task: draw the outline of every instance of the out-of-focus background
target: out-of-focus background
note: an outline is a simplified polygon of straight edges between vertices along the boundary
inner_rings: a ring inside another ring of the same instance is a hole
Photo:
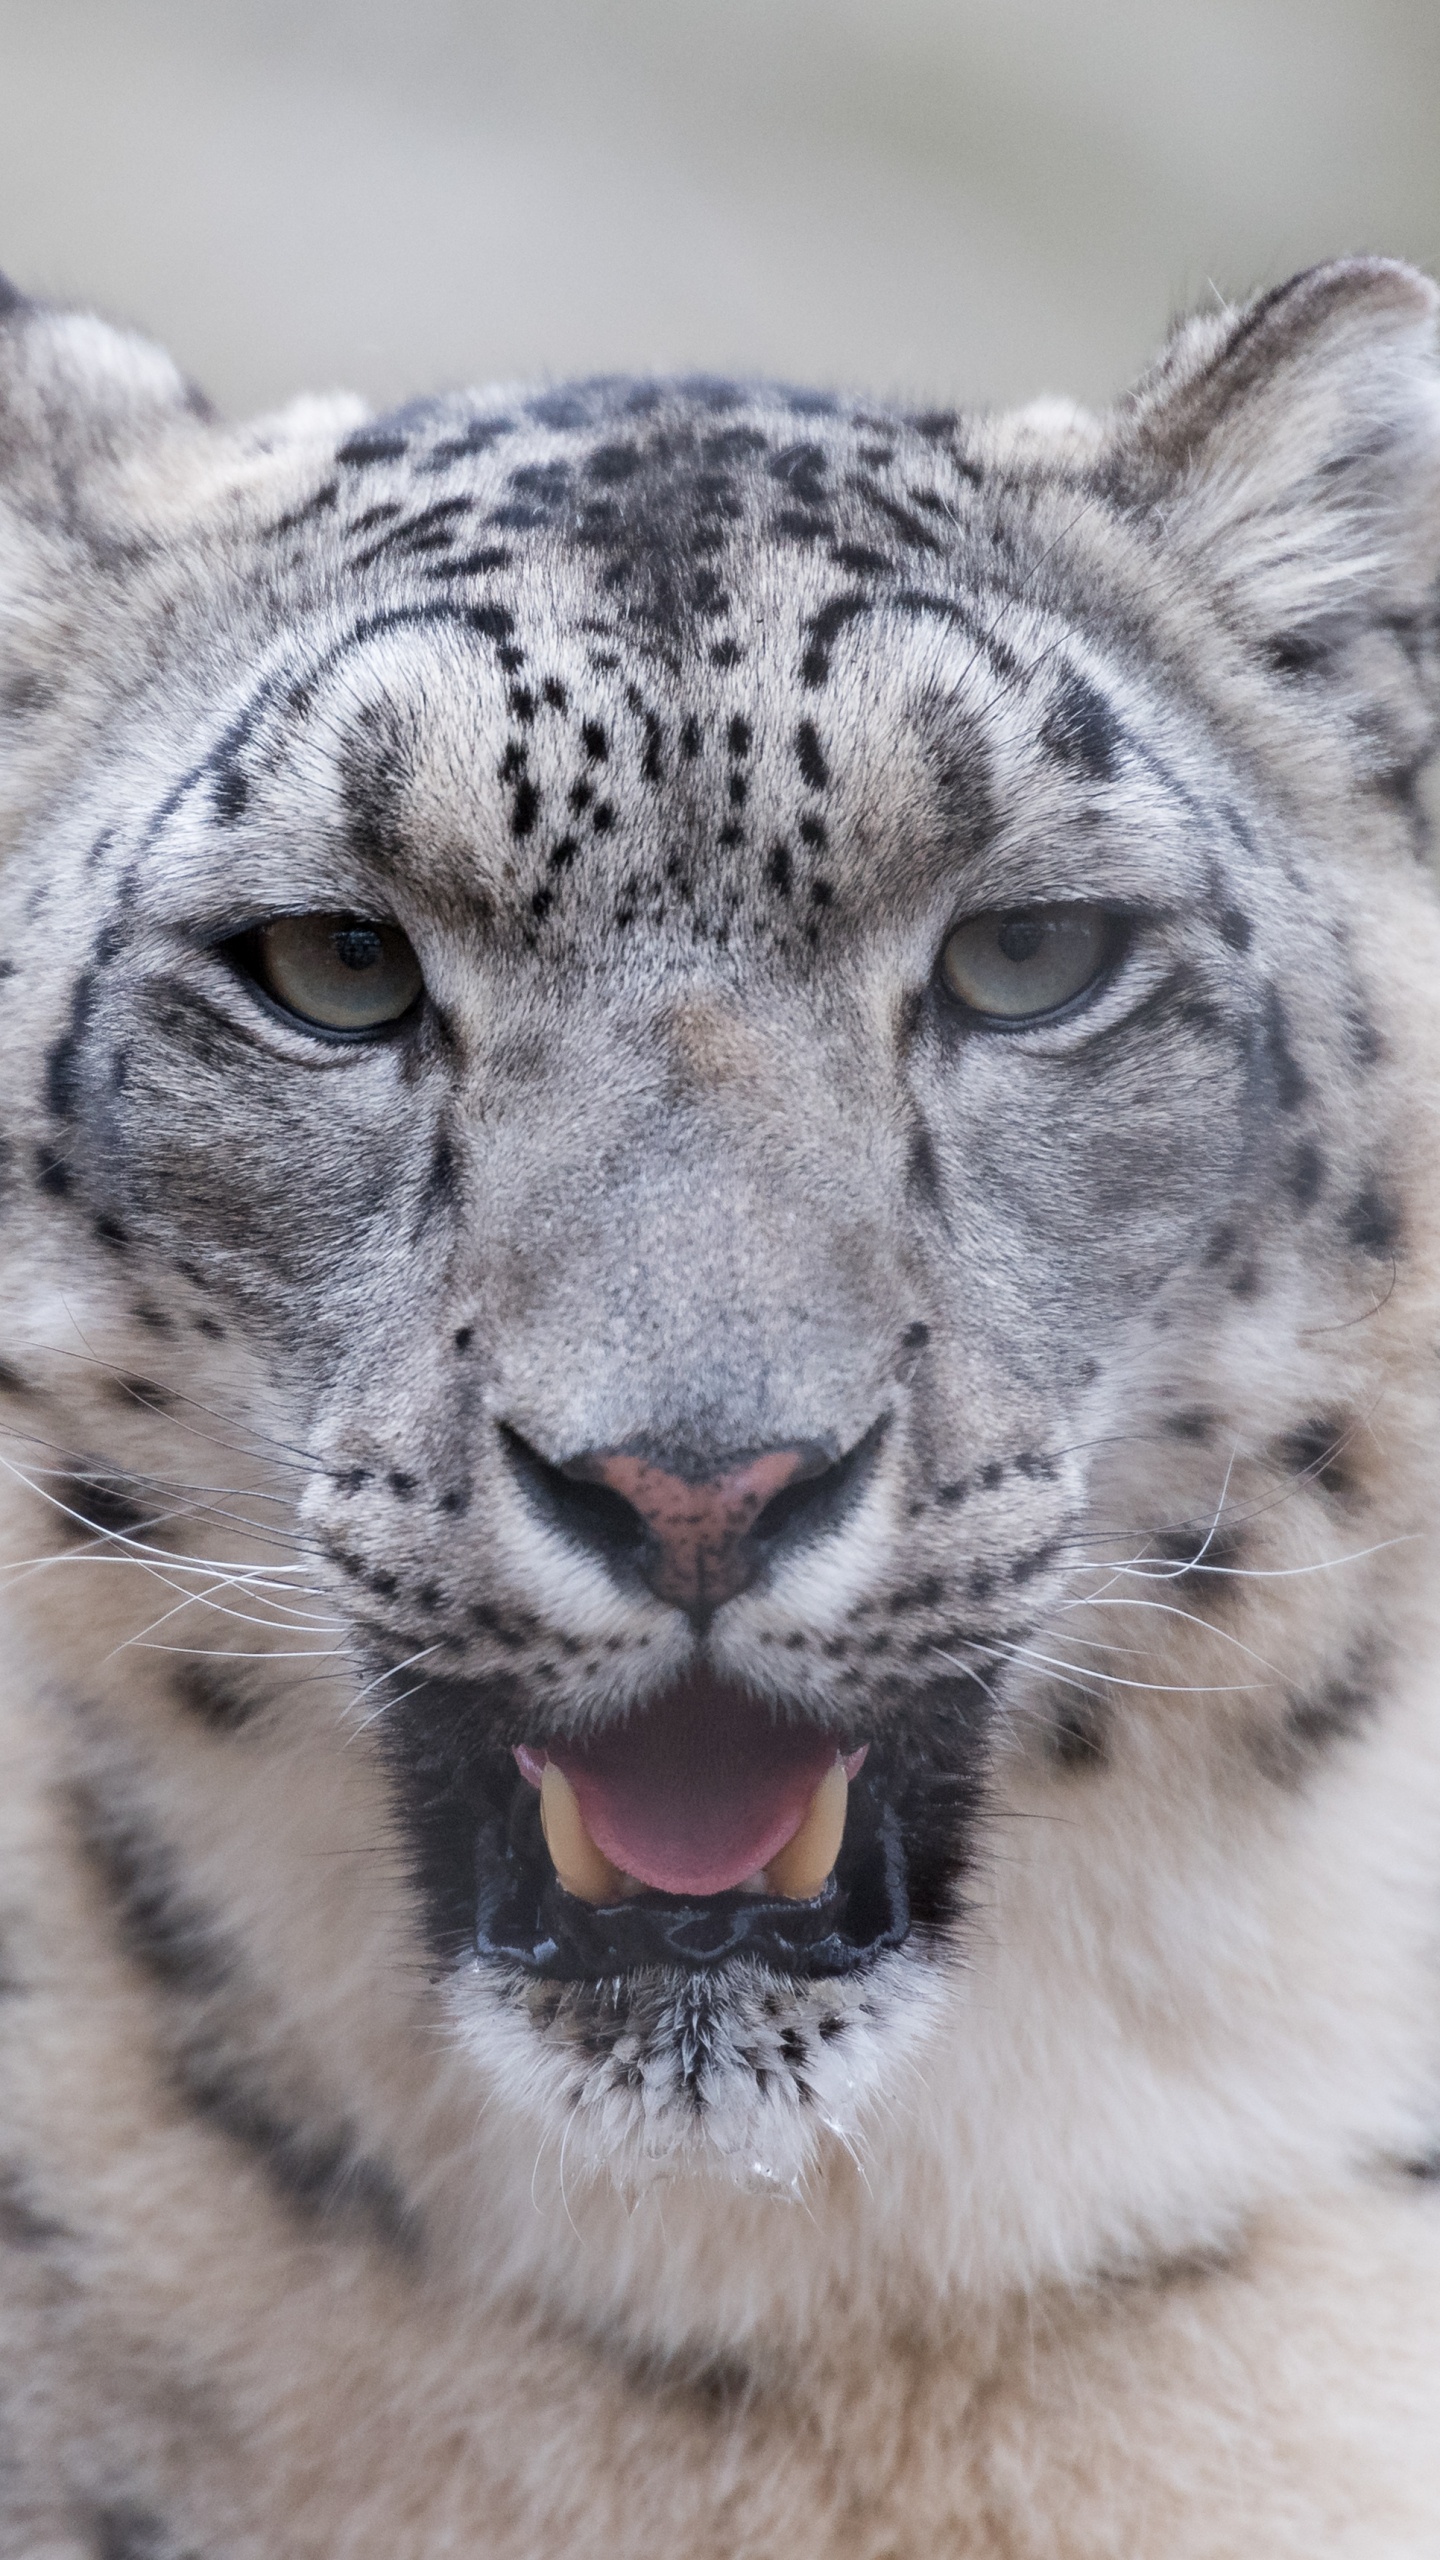
[[[90,302],[159,334],[226,410],[269,405],[302,388],[348,384],[382,401],[447,382],[604,369],[745,369],[910,395],[991,402],[1051,388],[1103,400],[1146,358],[1174,310],[1220,293],[1229,300],[1326,254],[1364,246],[1440,264],[1440,0],[0,0],[0,266],[29,291]]]

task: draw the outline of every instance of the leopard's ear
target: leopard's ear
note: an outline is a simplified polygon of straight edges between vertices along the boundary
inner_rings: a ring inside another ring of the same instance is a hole
[[[88,314],[62,311],[32,302],[0,277],[0,506],[35,527],[53,525],[81,533],[92,513],[104,519],[125,478],[155,447],[187,432],[193,437],[209,417],[208,407],[160,348]]]
[[[1284,670],[1323,680],[1328,671],[1342,681],[1360,635],[1384,630],[1422,647],[1435,618],[1440,562],[1440,375],[1435,344],[1440,288],[1399,261],[1359,258],[1317,266],[1235,312],[1190,320],[1107,423],[1106,475],[1114,495],[1153,535],[1175,570],[1209,590],[1232,626]]]

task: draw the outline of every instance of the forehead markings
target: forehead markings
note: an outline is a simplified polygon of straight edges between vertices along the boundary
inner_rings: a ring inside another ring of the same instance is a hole
[[[438,599],[428,603],[394,607],[366,617],[306,664],[292,659],[276,667],[260,680],[245,704],[216,739],[170,787],[146,817],[132,842],[121,893],[138,883],[139,866],[166,825],[199,787],[225,773],[240,750],[250,741],[267,713],[280,705],[308,702],[315,688],[355,653],[373,640],[401,630],[449,626],[465,637],[490,642],[500,665],[508,670],[523,663],[524,652],[513,644],[514,616],[507,608],[494,604],[462,605]]]

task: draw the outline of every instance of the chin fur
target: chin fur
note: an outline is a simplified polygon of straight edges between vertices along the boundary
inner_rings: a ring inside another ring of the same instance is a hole
[[[459,2038],[482,2074],[533,2120],[540,2155],[558,2145],[565,2181],[605,2181],[629,2199],[679,2177],[712,2177],[748,2192],[799,2196],[822,2150],[834,2143],[862,2164],[875,2120],[933,2019],[937,1993],[926,1964],[912,1955],[886,1958],[867,1975],[796,1989],[755,1965],[736,1965],[717,1977],[672,1973],[596,1984],[497,1983],[478,1970],[451,1987],[450,2002]]]

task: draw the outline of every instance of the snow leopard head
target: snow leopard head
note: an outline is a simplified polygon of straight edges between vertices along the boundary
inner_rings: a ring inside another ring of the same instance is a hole
[[[373,1777],[386,1876],[478,2068],[514,2067],[603,2150],[793,2163],[876,2084],[957,1961],[1008,1754],[1103,1760],[1115,1575],[1184,1576],[1203,1605],[1258,1547],[1254,1472],[1309,1426],[1291,1470],[1314,1500],[1334,1405],[1302,1343],[1384,1294],[1407,1250],[1399,1103],[1364,925],[1366,868],[1410,862],[1433,716],[1437,426],[1430,287],[1399,266],[1357,261],[1191,328],[1113,415],[911,416],[762,384],[612,381],[428,400],[379,420],[319,405],[231,433],[139,342],[16,302],[0,335],[4,639],[8,1444],[30,1487],[139,1575],[235,1541],[321,1597],[353,1671],[334,1737]],[[248,1634],[273,1731],[327,1715],[275,1616]],[[175,1695],[236,1694],[190,1616]],[[249,1469],[224,1521],[211,1436]]]

